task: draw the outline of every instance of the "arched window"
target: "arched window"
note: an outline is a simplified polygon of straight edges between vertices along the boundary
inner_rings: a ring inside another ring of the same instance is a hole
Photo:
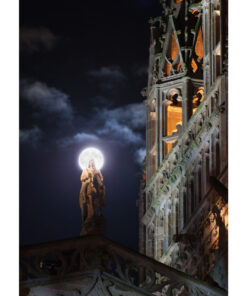
[[[193,109],[192,110],[193,115],[194,113],[197,109],[201,102],[203,101],[204,97],[204,89],[203,87],[199,87],[196,91],[195,95],[193,96],[192,107]]]
[[[169,137],[178,135],[182,128],[182,98],[180,94],[180,90],[173,88],[168,92],[165,107],[165,137]],[[167,138],[166,140],[165,138],[165,150],[165,154],[169,154],[168,153],[172,147],[172,146],[175,141],[175,139],[171,139]]]
[[[169,91],[167,100],[168,102],[166,105],[166,136],[170,136],[178,131],[177,127],[178,125],[182,126],[182,99],[179,90],[174,88]]]

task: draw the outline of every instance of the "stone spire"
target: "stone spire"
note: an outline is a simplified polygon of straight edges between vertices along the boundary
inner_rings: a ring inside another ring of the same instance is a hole
[[[178,79],[184,76],[197,79],[203,79],[203,43],[202,28],[201,3],[194,3],[198,0],[159,0],[163,8],[161,16],[150,19],[151,29],[150,63],[149,70],[149,84],[148,89],[150,90],[151,85],[158,83],[159,84],[169,80]]]
[[[81,210],[82,220],[82,226],[81,235],[94,234],[104,234],[106,227],[106,220],[102,213],[102,209],[105,204],[105,187],[103,183],[103,177],[100,170],[95,168],[95,164],[93,159],[91,159],[87,168],[82,171],[81,178],[81,183],[82,183],[80,192],[79,201]]]

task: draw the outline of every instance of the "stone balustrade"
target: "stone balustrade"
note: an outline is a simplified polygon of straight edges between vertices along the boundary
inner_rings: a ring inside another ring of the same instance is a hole
[[[57,289],[66,282],[79,282],[78,295],[187,295],[215,295],[222,296],[227,294],[224,290],[211,286],[186,274],[127,248],[101,236],[96,236],[92,235],[37,245],[20,249],[20,283],[21,291],[28,289],[35,289],[35,287],[46,287],[55,283]],[[93,293],[93,289],[100,280],[101,287],[101,294]],[[61,295],[73,295],[68,292]]]

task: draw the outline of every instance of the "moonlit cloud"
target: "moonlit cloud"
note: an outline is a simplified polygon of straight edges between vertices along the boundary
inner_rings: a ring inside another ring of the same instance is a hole
[[[69,146],[76,144],[81,144],[85,143],[86,144],[93,141],[94,142],[98,140],[99,140],[98,136],[96,136],[96,135],[83,132],[81,133],[76,133],[74,136],[70,137],[63,138],[58,140],[57,142],[58,146],[62,148],[66,148]]]
[[[140,148],[136,150],[135,155],[135,159],[138,164],[143,165],[146,154],[146,149],[144,148]]]
[[[121,142],[118,142],[124,144],[128,143],[135,144],[139,144],[143,142],[141,135],[133,130],[128,126],[123,124],[121,124],[115,119],[109,119],[105,124],[104,128],[98,130],[98,134],[103,135],[107,135],[112,138],[118,139]]]
[[[114,143],[116,145],[127,146],[131,145],[135,149],[139,149],[144,146],[145,142],[143,136],[143,132],[145,125],[145,108],[144,104],[140,103],[140,104],[135,103],[111,109],[106,107],[102,109],[98,108],[92,114],[94,115],[89,119],[88,119],[84,129],[76,133],[72,136],[59,139],[57,143],[59,147],[64,148],[80,143],[94,142],[98,141],[102,141]],[[90,127],[90,130],[94,130],[94,134],[88,130]]]
[[[131,144],[138,145],[142,144],[144,140],[140,132],[145,126],[145,108],[144,104],[140,103],[140,104],[135,103],[112,109],[106,108],[99,110],[97,110],[97,117],[103,124],[103,128],[100,128],[97,132],[98,134],[107,136],[120,141],[120,143],[125,144]]]
[[[52,49],[55,46],[57,39],[50,29],[43,27],[38,28],[26,27],[22,27],[20,30],[20,50],[29,53],[40,52],[38,51],[44,50],[48,51]]]
[[[57,89],[53,87],[49,87],[44,83],[38,81],[30,84],[23,82],[21,85],[21,94],[23,98],[29,102],[36,111],[41,115],[50,115],[54,114],[65,120],[71,120],[73,117],[73,109],[68,95]]]
[[[109,109],[105,108],[102,110],[98,110],[99,116],[105,120],[111,119],[116,121],[120,124],[123,124],[128,126],[132,129],[137,129],[146,127],[145,126],[145,119],[146,115],[145,110],[145,105],[142,103],[133,103],[135,104],[130,104],[120,107],[113,109]]]
[[[29,144],[34,147],[38,147],[37,146],[42,136],[42,132],[40,128],[37,126],[32,127],[34,128],[28,129],[20,130],[20,135],[19,133],[20,138],[20,142],[23,143]]]

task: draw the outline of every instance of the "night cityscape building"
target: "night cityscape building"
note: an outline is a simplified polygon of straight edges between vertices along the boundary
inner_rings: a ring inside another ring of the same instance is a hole
[[[159,296],[174,295],[227,295],[228,245],[228,201],[227,178],[228,167],[227,142],[227,84],[228,78],[227,41],[227,0],[203,0],[199,2],[192,0],[162,0],[162,16],[151,19],[151,39],[148,78],[148,86],[141,92],[146,98],[146,154],[143,177],[138,205],[139,209],[139,253],[123,246],[104,237],[106,222],[102,215],[102,209],[107,201],[107,187],[105,201],[105,189],[101,172],[95,165],[94,160],[90,160],[87,168],[82,172],[81,179],[82,184],[79,198],[83,222],[81,236],[74,238],[24,247],[20,251],[20,296],[60,295],[67,296],[76,295],[107,296],[155,295]]]

